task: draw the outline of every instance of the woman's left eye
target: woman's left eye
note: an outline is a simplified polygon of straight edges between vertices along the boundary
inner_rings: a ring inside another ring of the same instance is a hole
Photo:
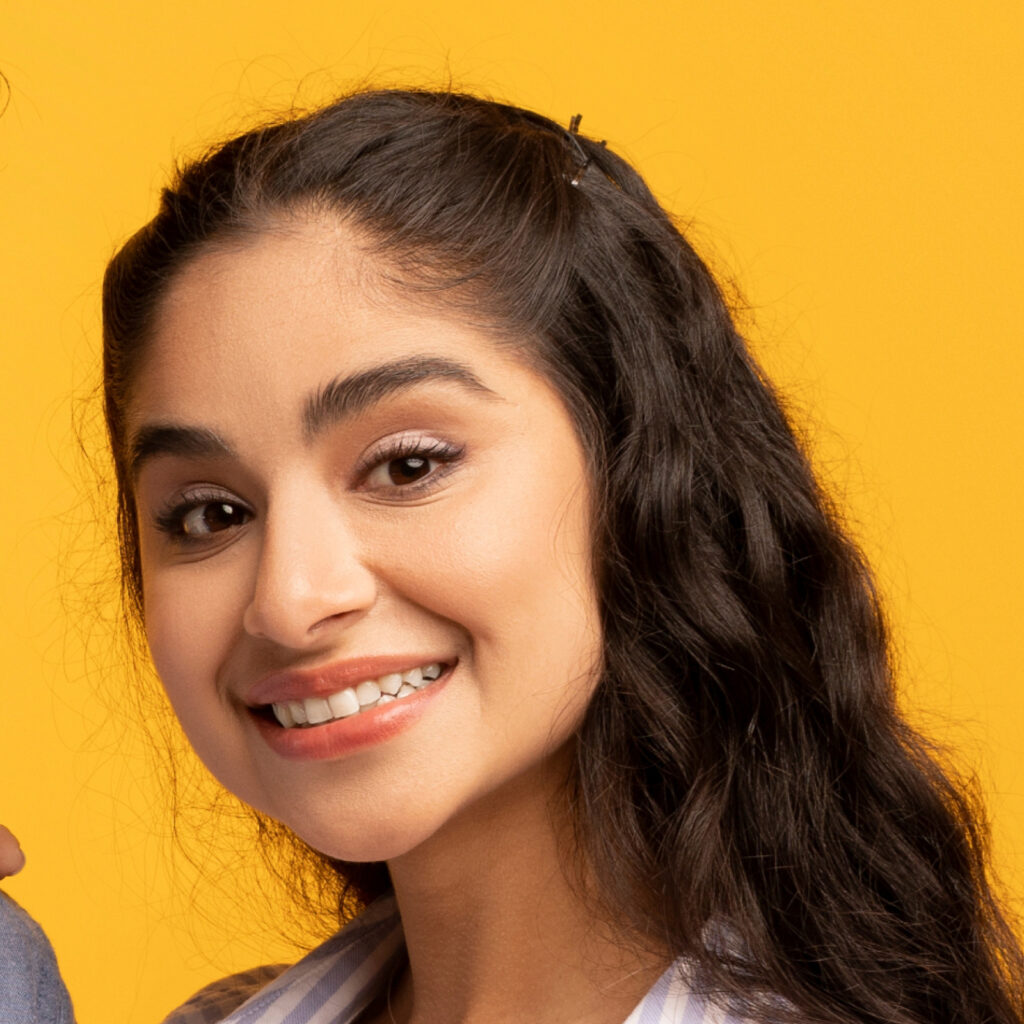
[[[386,477],[386,483],[397,486],[401,486],[413,483],[428,475],[436,465],[431,459],[421,456],[414,455],[390,460],[375,469],[367,479],[374,483],[381,477]]]
[[[461,449],[447,442],[415,438],[402,440],[390,450],[374,452],[367,460],[370,466],[363,476],[363,488],[373,491],[396,491],[417,492],[432,485],[448,466],[456,461],[462,454]]]

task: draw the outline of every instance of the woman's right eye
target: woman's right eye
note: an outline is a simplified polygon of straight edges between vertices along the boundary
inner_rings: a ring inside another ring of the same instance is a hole
[[[251,513],[242,503],[222,497],[205,500],[190,499],[157,516],[157,525],[160,530],[182,541],[200,541],[222,532],[244,525],[251,517]]]

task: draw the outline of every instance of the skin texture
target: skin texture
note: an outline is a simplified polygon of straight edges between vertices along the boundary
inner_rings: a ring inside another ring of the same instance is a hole
[[[160,450],[141,462],[136,481],[146,629],[155,664],[185,731],[200,756],[226,787],[324,852],[348,860],[388,860],[406,927],[411,969],[396,985],[392,1008],[400,1021],[534,1019],[620,1022],[664,966],[661,958],[639,961],[591,915],[564,872],[565,820],[555,811],[575,731],[599,673],[600,637],[590,558],[590,497],[585,459],[560,396],[509,346],[447,313],[412,303],[382,279],[356,234],[336,221],[296,218],[232,248],[205,252],[186,267],[165,298],[129,407],[129,432],[137,438],[167,427],[203,432],[203,451]],[[384,656],[408,657],[408,668],[437,660],[456,667],[417,716],[393,735],[325,759],[285,758],[268,743],[248,704],[265,680],[298,670],[306,681],[328,666]],[[303,410],[332,379],[411,359],[448,360],[471,373],[476,384],[445,377],[403,386],[311,432]],[[433,455],[412,484],[392,442],[409,440]]]
[[[0,879],[17,873],[25,864],[25,857],[15,836],[5,826],[0,826]]]

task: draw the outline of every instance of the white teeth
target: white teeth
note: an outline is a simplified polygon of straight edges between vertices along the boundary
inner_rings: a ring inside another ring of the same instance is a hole
[[[434,663],[403,672],[387,674],[376,680],[368,680],[323,698],[309,698],[271,704],[272,713],[282,727],[313,726],[337,719],[341,719],[413,694],[439,677],[444,669],[440,663]]]
[[[329,720],[333,717],[330,707],[326,699],[312,698],[303,700],[308,722],[310,725],[320,724]]]
[[[402,675],[398,673],[393,673],[383,676],[378,680],[378,684],[382,693],[393,695],[397,694],[402,684]]]
[[[355,691],[350,688],[334,694],[326,698],[334,718],[341,718],[351,716],[361,709]]]
[[[272,705],[273,712],[278,721],[283,727],[288,728],[296,724],[288,703],[281,703]]]
[[[360,707],[367,707],[376,703],[379,699],[381,695],[381,690],[375,682],[371,681],[367,681],[359,684],[355,689],[355,693],[359,703]]]

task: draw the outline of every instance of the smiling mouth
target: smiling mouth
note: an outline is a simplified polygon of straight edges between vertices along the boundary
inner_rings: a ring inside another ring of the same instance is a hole
[[[322,698],[318,697],[278,702],[255,709],[261,717],[275,722],[285,729],[308,729],[334,721],[352,717],[413,695],[433,683],[448,671],[449,665],[442,663],[432,663],[399,673],[390,673],[374,679],[369,679]]]

